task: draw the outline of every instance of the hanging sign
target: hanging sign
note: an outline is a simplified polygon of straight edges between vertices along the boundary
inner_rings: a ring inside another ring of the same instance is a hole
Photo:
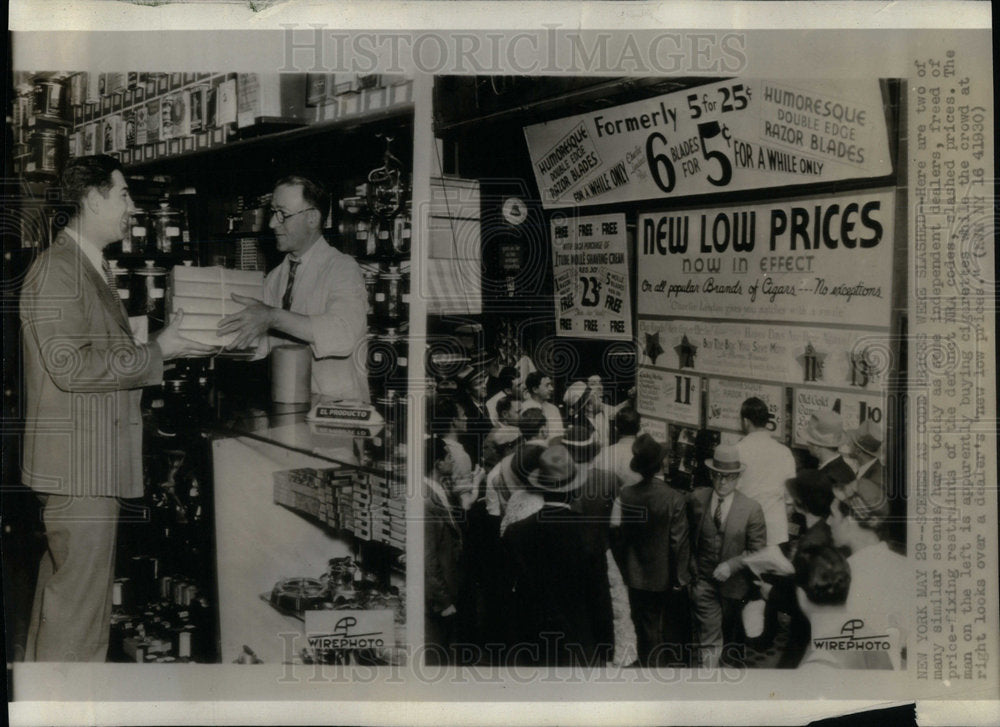
[[[749,381],[709,378],[707,388],[707,404],[706,427],[732,432],[741,432],[742,428],[740,411],[743,403],[748,398],[755,397],[764,401],[771,416],[767,429],[770,435],[781,442],[785,440],[784,391],[783,387],[758,383]]]
[[[885,176],[892,172],[882,93],[877,80],[797,81],[732,79],[526,127],[523,131],[544,208],[651,200],[712,193]]]
[[[636,411],[644,417],[650,416],[666,419],[672,422],[701,426],[700,403],[701,381],[699,376],[691,372],[675,371],[664,371],[647,368],[640,368],[637,373],[637,386]]]
[[[668,320],[640,318],[638,322],[639,366],[683,370],[700,374],[759,380],[790,385],[799,383],[836,388],[880,391],[885,385],[887,341],[885,335],[844,329],[748,323],[715,323],[709,326],[704,321]]]
[[[770,204],[729,206],[639,215],[638,222],[637,304],[640,315],[645,313],[716,319],[730,318],[863,326],[888,326],[891,312],[892,258],[894,192],[886,191],[871,193],[856,192]]]
[[[886,399],[882,392],[869,392],[858,394],[807,388],[795,388],[793,400],[793,443],[799,446],[806,446],[802,438],[812,415],[824,410],[834,410],[840,412],[845,431],[856,428],[866,421],[870,420],[884,429],[885,425]]]
[[[569,218],[555,217],[550,222],[553,257],[554,294],[558,336],[615,340],[631,340],[632,334],[625,214],[615,214]]]

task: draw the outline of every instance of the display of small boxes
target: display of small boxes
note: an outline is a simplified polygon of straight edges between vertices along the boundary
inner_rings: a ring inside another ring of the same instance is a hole
[[[217,336],[216,329],[222,317],[239,311],[244,307],[231,299],[234,293],[261,300],[263,296],[263,272],[235,270],[218,267],[195,267],[175,266],[171,274],[172,286],[171,311],[183,310],[185,314],[180,329],[184,336],[209,345],[229,345],[236,339],[235,333],[223,337]]]
[[[306,97],[305,78],[303,74],[253,73],[239,73],[237,81],[237,127],[244,128],[252,125],[261,117],[274,117],[286,119],[305,119],[305,105]]]

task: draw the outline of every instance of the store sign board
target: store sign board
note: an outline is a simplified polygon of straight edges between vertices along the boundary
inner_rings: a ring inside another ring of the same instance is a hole
[[[308,645],[313,649],[332,651],[393,648],[395,644],[394,612],[390,609],[377,610],[325,610],[305,612],[305,632]]]
[[[640,432],[648,434],[656,441],[660,443],[667,443],[667,424],[661,420],[642,417],[640,421]]]
[[[891,302],[894,192],[855,192],[769,204],[739,205],[638,215],[637,245],[638,314],[664,314],[716,319],[720,317],[843,325],[890,326]]]
[[[785,424],[784,388],[750,381],[709,378],[707,384],[707,405],[706,424],[708,428],[741,433],[742,427],[740,412],[743,402],[750,397],[757,397],[765,402],[772,417],[768,425],[768,430],[771,436],[780,441],[784,441],[786,435]]]
[[[648,368],[640,368],[637,373],[637,390],[636,409],[643,419],[650,416],[678,423],[700,426],[700,403],[701,381],[699,376],[690,372],[676,371],[665,371]]]
[[[880,390],[885,384],[886,369],[891,360],[887,335],[846,329],[749,323],[715,323],[710,325],[698,320],[663,320],[638,318],[639,365],[713,375],[780,383],[786,385],[801,384],[859,390]]]
[[[885,429],[886,399],[883,392],[870,392],[859,394],[796,387],[793,398],[793,443],[798,446],[805,446],[802,436],[813,414],[826,410],[836,410],[841,414],[845,431],[856,428],[865,421],[869,420]]]
[[[554,217],[550,223],[553,258],[554,293],[558,336],[610,340],[632,340],[632,335],[626,225],[625,214],[613,214],[568,218]]]
[[[886,176],[892,172],[882,94],[878,80],[794,81],[732,79],[526,127],[524,132],[543,207],[548,208],[654,200],[704,194]]]

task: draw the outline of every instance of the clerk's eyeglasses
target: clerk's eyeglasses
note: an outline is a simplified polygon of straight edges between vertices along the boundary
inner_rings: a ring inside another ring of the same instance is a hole
[[[317,209],[313,207],[308,207],[293,213],[287,213],[282,210],[272,208],[268,211],[270,215],[276,218],[279,224],[283,224],[288,219],[306,211]]]

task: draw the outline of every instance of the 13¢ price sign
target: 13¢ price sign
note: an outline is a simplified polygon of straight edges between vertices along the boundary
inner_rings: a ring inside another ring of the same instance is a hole
[[[550,222],[553,258],[554,292],[558,335],[566,337],[618,340],[631,340],[632,336],[626,229],[624,213],[578,217],[554,216]]]

